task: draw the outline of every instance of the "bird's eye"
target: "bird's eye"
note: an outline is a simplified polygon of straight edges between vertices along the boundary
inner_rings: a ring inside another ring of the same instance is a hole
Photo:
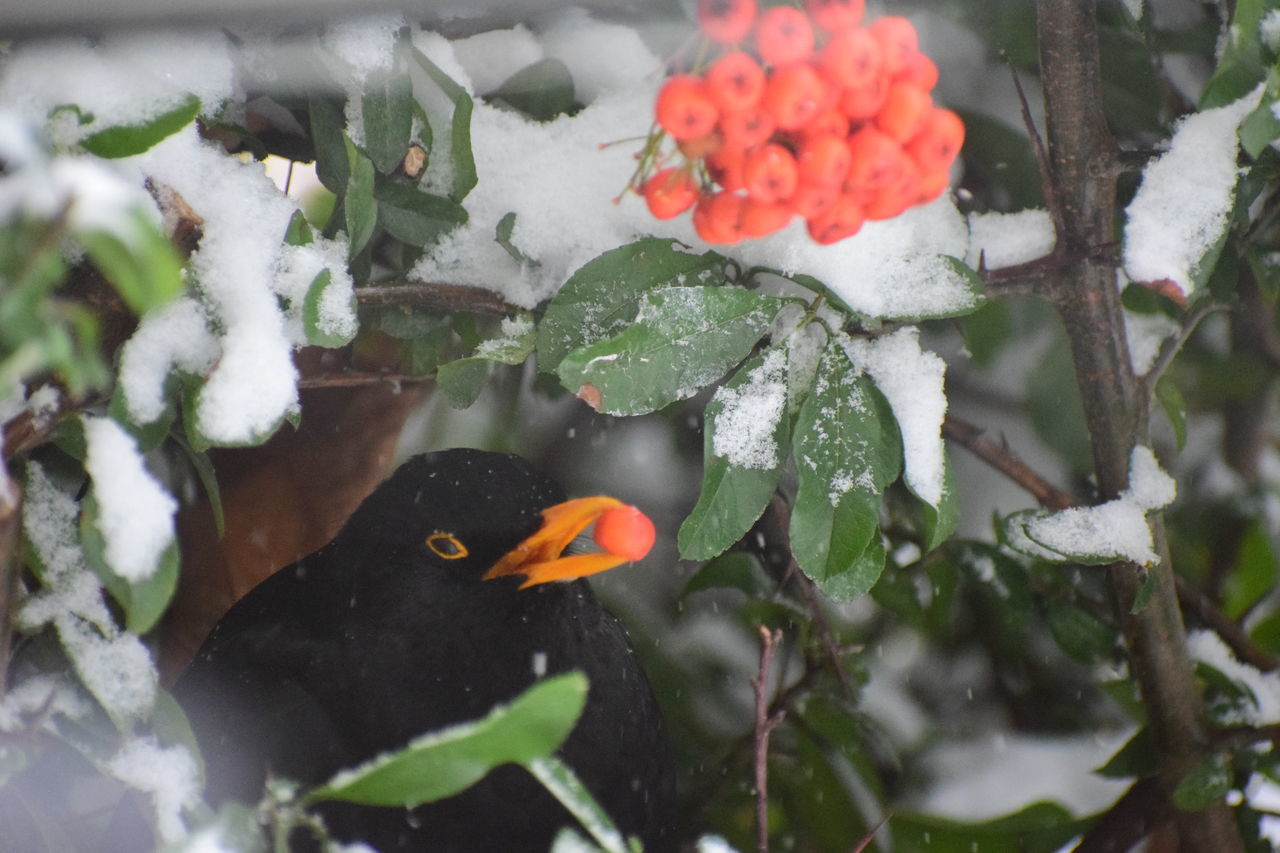
[[[467,556],[469,552],[459,539],[451,534],[440,532],[436,532],[426,538],[425,543],[430,550],[441,558],[448,560],[459,559]]]

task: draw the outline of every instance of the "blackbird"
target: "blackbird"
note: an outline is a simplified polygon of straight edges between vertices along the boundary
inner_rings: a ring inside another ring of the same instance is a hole
[[[674,849],[674,772],[659,710],[624,630],[580,578],[641,556],[649,545],[607,544],[609,551],[562,555],[585,526],[623,505],[609,497],[566,499],[561,487],[517,456],[456,448],[412,457],[364,501],[329,545],[272,575],[235,604],[212,631],[174,691],[187,712],[206,762],[207,794],[214,806],[228,800],[257,802],[268,774],[312,785],[440,727],[479,718],[547,675],[578,669],[590,680],[586,709],[559,754],[626,834],[639,836],[649,852]],[[523,767],[504,765],[458,796],[409,810],[328,802],[317,808],[335,839],[366,842],[379,851],[547,851],[560,828],[576,822]]]

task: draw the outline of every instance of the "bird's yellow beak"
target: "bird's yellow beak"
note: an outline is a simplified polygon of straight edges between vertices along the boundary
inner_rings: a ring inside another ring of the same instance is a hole
[[[648,522],[650,531],[653,526],[642,513],[611,497],[594,496],[575,499],[542,510],[543,522],[541,527],[500,559],[484,576],[486,580],[517,574],[526,576],[521,589],[548,582],[576,579],[611,569],[623,563],[640,558],[648,551],[648,545],[643,546],[643,553],[632,548],[625,554],[607,550],[599,552],[561,556],[566,547],[589,526],[610,510],[629,509]]]

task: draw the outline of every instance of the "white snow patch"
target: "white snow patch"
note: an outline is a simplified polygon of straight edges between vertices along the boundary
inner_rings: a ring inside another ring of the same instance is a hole
[[[1180,326],[1175,320],[1163,314],[1141,314],[1125,311],[1126,334],[1129,344],[1131,363],[1135,372],[1140,375],[1147,373],[1153,365],[1165,340],[1179,332]]]
[[[166,406],[165,383],[173,368],[198,376],[205,374],[214,365],[219,353],[218,343],[210,328],[204,307],[194,299],[183,296],[144,315],[134,335],[123,345],[119,375],[119,379],[129,415],[137,424],[149,424],[163,415]]]
[[[941,435],[947,404],[944,388],[945,364],[936,354],[920,349],[918,327],[907,327],[888,335],[869,340],[852,340],[845,346],[849,357],[856,366],[866,371],[886,398],[902,431],[906,483],[918,497],[935,507],[941,502],[945,488],[945,451]]]
[[[1264,88],[1260,85],[1253,92],[1226,106],[1191,114],[1179,122],[1168,151],[1144,169],[1141,185],[1127,209],[1124,239],[1124,268],[1130,279],[1137,282],[1171,281],[1189,296],[1195,288],[1194,277],[1205,254],[1217,243],[1226,228],[1238,176],[1237,157],[1239,123],[1259,104]]]
[[[1081,555],[1105,558],[1124,558],[1143,565],[1154,565],[1160,560],[1154,549],[1151,532],[1145,518],[1146,513],[1171,503],[1176,495],[1176,482],[1162,470],[1149,447],[1138,445],[1132,452],[1130,463],[1130,485],[1117,499],[1096,506],[1072,508],[1031,518],[1024,524],[1027,535],[1038,544],[1066,556]]]
[[[455,57],[470,78],[477,94],[486,95],[494,91],[512,75],[518,71],[543,59],[545,55],[542,46],[534,35],[523,25],[517,25],[510,29],[492,30],[452,42]]]
[[[321,45],[344,63],[350,75],[349,84],[360,88],[372,78],[390,73],[394,60],[394,53],[398,32],[407,23],[401,15],[363,16],[328,26],[321,37]]]
[[[51,729],[53,717],[59,715],[74,719],[88,715],[91,710],[82,693],[78,691],[62,677],[49,674],[41,674],[26,679],[11,687],[0,702],[0,731],[14,732],[34,718],[42,719],[42,728]]]
[[[158,833],[162,841],[169,842],[176,841],[186,834],[186,825],[181,812],[200,803],[198,766],[189,751],[183,746],[162,746],[150,738],[136,738],[127,741],[107,763],[106,768],[111,774],[133,788],[151,795]]]
[[[1265,45],[1273,52],[1280,51],[1280,9],[1272,9],[1265,14],[1260,22],[1259,31],[1260,36]]]
[[[697,839],[697,853],[739,853],[726,840],[719,836],[711,835],[703,835]]]
[[[656,81],[663,70],[663,63],[654,56],[634,28],[600,21],[591,17],[587,10],[575,6],[552,12],[537,24],[546,56],[558,59],[566,65],[574,82],[575,95],[582,103],[592,103],[603,93],[631,89],[639,81]]]
[[[316,236],[310,244],[300,246],[282,245],[272,288],[286,302],[285,323],[286,335],[295,346],[304,346],[308,343],[304,329],[303,311],[307,294],[316,277],[326,269],[330,272],[330,283],[322,291],[317,307],[317,327],[323,334],[349,339],[355,336],[359,321],[353,308],[354,284],[346,264],[347,243]]]
[[[750,469],[771,470],[779,465],[778,447],[774,435],[777,424],[785,412],[787,397],[787,351],[776,347],[769,351],[763,362],[748,374],[747,382],[735,388],[720,386],[712,399],[724,407],[716,416],[712,436],[714,454],[725,459],[734,467]]]
[[[976,270],[981,260],[989,270],[999,269],[1031,261],[1051,254],[1056,244],[1056,237],[1052,220],[1047,211],[1040,209],[1030,209],[1009,213],[970,213],[969,218],[969,245],[966,262]]]
[[[105,558],[115,572],[130,582],[137,582],[152,576],[158,567],[162,554],[174,541],[174,514],[177,508],[176,502],[148,471],[134,439],[110,418],[85,417],[83,421],[87,446],[86,470],[91,476],[99,508],[98,527],[104,539]]]
[[[1187,642],[1190,653],[1193,659],[1207,664],[1233,680],[1245,685],[1254,697],[1255,710],[1241,721],[1242,724],[1263,725],[1280,721],[1280,676],[1276,673],[1264,673],[1252,666],[1240,662],[1231,650],[1216,633],[1206,630],[1196,630],[1188,633]]]

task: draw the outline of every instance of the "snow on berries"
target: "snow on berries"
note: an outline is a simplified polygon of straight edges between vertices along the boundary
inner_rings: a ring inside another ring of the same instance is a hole
[[[645,146],[632,185],[658,219],[670,219],[692,209],[693,227],[706,242],[725,243],[766,236],[801,216],[813,241],[826,245],[856,234],[865,221],[889,218],[939,197],[949,186],[951,165],[959,154],[966,130],[957,114],[934,104],[931,94],[939,78],[936,64],[920,50],[916,31],[908,19],[891,15],[865,22],[865,0],[806,0],[801,4],[760,8],[755,0],[697,0],[696,16],[702,36],[715,46],[711,58],[686,73],[673,74],[661,87],[655,105],[656,129]]]

